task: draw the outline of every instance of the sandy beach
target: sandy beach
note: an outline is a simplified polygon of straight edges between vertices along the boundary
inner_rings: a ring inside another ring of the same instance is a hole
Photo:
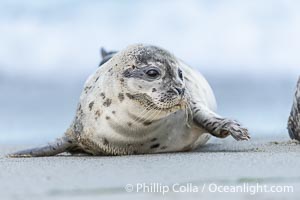
[[[288,136],[255,137],[249,142],[237,142],[230,138],[223,140],[213,139],[208,144],[194,152],[151,155],[121,156],[115,157],[102,157],[70,156],[66,155],[43,158],[25,158],[19,159],[6,158],[5,154],[29,146],[13,145],[1,145],[0,157],[0,196],[2,200],[19,199],[126,199],[153,199],[153,197],[162,197],[166,199],[208,199],[212,198],[233,199],[298,199],[300,194],[300,176],[299,172],[300,160],[300,145],[289,140]],[[214,191],[216,187],[228,186],[233,187],[240,185],[248,185],[287,186],[293,187],[293,191],[285,192],[258,192],[254,194],[248,191],[234,192]],[[195,190],[179,192],[179,186],[184,189],[190,187],[199,187],[200,191]],[[143,184],[148,187],[148,191],[137,189]],[[169,191],[163,194],[162,189],[169,188]],[[126,192],[125,185],[130,188],[131,192]],[[152,193],[150,190],[152,185]]]

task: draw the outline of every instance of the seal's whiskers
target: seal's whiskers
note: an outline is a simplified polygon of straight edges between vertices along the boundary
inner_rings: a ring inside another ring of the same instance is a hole
[[[146,121],[142,118],[146,118],[144,117],[148,118],[146,117],[149,116],[148,114],[150,113],[151,116],[151,111],[152,113],[153,109],[147,110],[153,106],[151,105],[150,105],[146,108],[145,108],[143,112],[137,116],[133,123],[136,124],[140,122]]]

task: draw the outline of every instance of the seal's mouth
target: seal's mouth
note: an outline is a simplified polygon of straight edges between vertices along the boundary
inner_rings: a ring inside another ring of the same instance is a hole
[[[181,97],[179,101],[180,102],[172,103],[165,103],[162,105],[158,105],[155,103],[153,101],[151,97],[144,93],[132,94],[126,93],[126,94],[128,98],[136,101],[140,104],[145,107],[149,110],[151,109],[163,111],[168,111],[170,112],[182,109],[185,107],[186,103],[186,101],[184,97]]]

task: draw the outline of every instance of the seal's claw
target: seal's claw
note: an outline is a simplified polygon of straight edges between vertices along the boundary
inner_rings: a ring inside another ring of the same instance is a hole
[[[250,136],[247,128],[242,127],[237,121],[232,120],[228,120],[221,129],[221,131],[225,131],[229,133],[234,139],[238,141],[243,140],[250,140],[251,137]]]

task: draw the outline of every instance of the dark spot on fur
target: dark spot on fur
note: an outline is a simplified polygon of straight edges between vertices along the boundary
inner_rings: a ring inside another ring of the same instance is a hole
[[[217,128],[218,127],[214,127],[212,130],[213,133]]]
[[[152,149],[157,148],[161,145],[158,143],[156,144],[154,144],[149,147]]]
[[[132,126],[132,123],[130,122],[126,123],[129,125],[127,126]]]
[[[112,101],[111,99],[107,98],[105,102],[103,104],[104,106],[109,107],[111,105]]]
[[[153,138],[152,140],[151,138],[151,142],[153,142],[157,140],[157,138]]]
[[[167,146],[163,146],[159,149],[163,150],[167,148]]]
[[[100,110],[97,110],[95,113],[95,117],[96,115],[95,120],[96,120],[100,117],[101,113],[100,114]]]
[[[124,99],[124,94],[123,93],[119,93],[118,97],[121,103]]]
[[[111,68],[107,71],[110,72],[112,71],[112,68]]]
[[[88,86],[84,88],[85,93],[87,94],[88,92],[92,87],[93,86]]]
[[[132,69],[135,69],[137,67],[134,65],[132,65]]]
[[[138,85],[139,88],[142,89],[142,86]]]
[[[108,145],[109,143],[107,139],[106,138],[103,138],[102,142],[103,140],[103,145]]]
[[[101,99],[105,99],[105,93],[100,93],[100,96],[103,98]]]
[[[115,114],[116,112],[117,111],[112,111],[112,114]]]
[[[83,115],[83,111],[80,106],[79,113],[81,115]]]
[[[219,122],[216,121],[212,123],[212,126],[214,126]]]
[[[98,81],[99,77],[97,77],[95,81],[96,83]]]
[[[108,116],[106,116],[106,120],[109,120],[111,118]]]
[[[124,79],[122,78],[119,80],[122,82],[124,82]]]
[[[126,96],[130,99],[134,99],[134,96],[129,93],[126,93]]]
[[[90,111],[92,110],[94,103],[94,101],[93,101],[89,103],[89,107]]]
[[[157,91],[156,88],[152,88],[152,92],[156,92]]]
[[[151,123],[153,122],[148,121],[146,121],[142,123],[146,126],[153,124]]]

